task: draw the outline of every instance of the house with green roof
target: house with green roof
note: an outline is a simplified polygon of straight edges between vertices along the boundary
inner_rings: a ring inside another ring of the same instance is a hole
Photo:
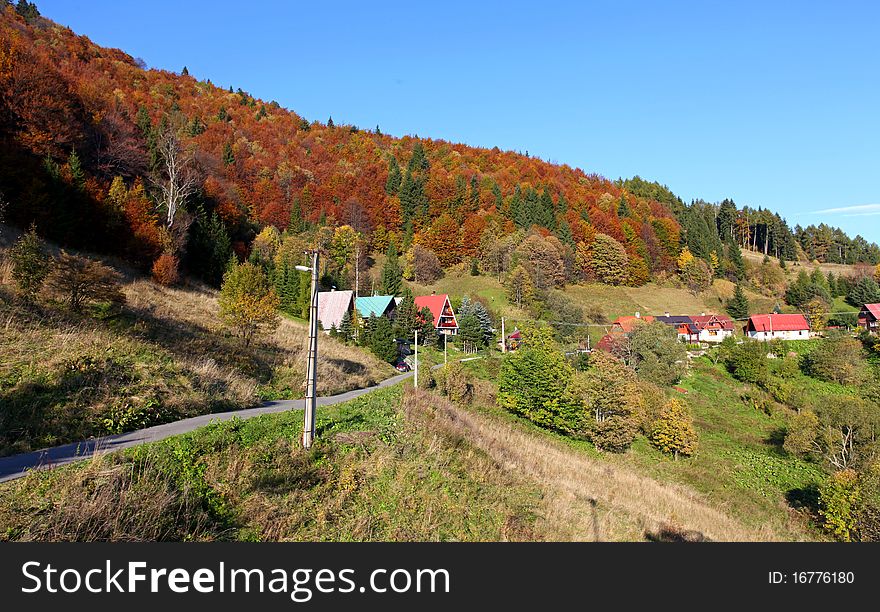
[[[396,309],[396,302],[393,296],[387,295],[385,296],[378,296],[358,297],[355,301],[355,307],[359,316],[366,319],[372,316],[384,316],[392,320]]]

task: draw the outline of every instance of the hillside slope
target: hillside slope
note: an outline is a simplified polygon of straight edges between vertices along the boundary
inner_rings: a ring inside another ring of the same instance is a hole
[[[220,326],[216,291],[198,284],[177,288],[161,287],[122,268],[127,303],[118,315],[106,316],[100,309],[79,316],[42,303],[24,303],[10,285],[9,266],[4,263],[5,248],[16,236],[14,231],[0,225],[0,342],[3,348],[0,369],[0,454],[11,454],[109,433],[117,433],[199,414],[253,406],[264,399],[301,397],[303,392],[307,339],[306,325],[285,318],[272,337],[248,347]],[[392,368],[367,352],[325,338],[321,345],[319,394],[329,394],[370,385],[395,373]]]
[[[331,126],[307,120],[271,102],[259,101],[243,91],[218,87],[207,80],[145,68],[121,50],[103,48],[40,16],[26,21],[10,7],[0,11],[0,189],[9,203],[7,214],[12,222],[23,227],[35,221],[42,233],[64,244],[88,244],[94,250],[118,253],[148,265],[162,250],[165,209],[156,210],[150,199],[160,199],[151,179],[162,175],[161,145],[173,136],[193,158],[199,186],[184,208],[202,221],[216,211],[242,254],[260,226],[270,224],[282,230],[301,221],[345,223],[382,241],[387,232],[420,234],[446,265],[475,255],[483,229],[492,222],[529,228],[533,223],[577,242],[597,230],[616,238],[658,270],[672,267],[680,228],[666,205],[633,195],[604,178],[563,165],[551,164],[525,155],[409,136],[397,138],[348,126]],[[132,191],[124,197],[110,188],[116,176]]]

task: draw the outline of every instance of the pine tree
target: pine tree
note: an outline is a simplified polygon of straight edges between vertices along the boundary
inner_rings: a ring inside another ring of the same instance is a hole
[[[381,316],[377,317],[373,316],[371,321],[370,340],[370,349],[376,356],[385,361],[392,364],[396,362],[399,356],[398,347],[394,337],[391,323],[388,318]]]
[[[389,169],[385,187],[386,194],[390,195],[394,195],[398,193],[401,185],[402,177],[399,165],[395,157],[392,156],[389,161]]]
[[[83,190],[85,183],[85,174],[79,157],[75,149],[72,149],[68,159],[68,165],[70,172],[73,185],[78,189]]]
[[[621,195],[618,206],[617,211],[618,217],[622,218],[631,216],[630,209],[626,199],[624,195]]]
[[[233,150],[231,143],[226,142],[224,146],[222,159],[224,166],[229,166],[235,164],[235,158]]]
[[[415,306],[414,297],[411,290],[407,287],[404,287],[402,297],[397,307],[394,323],[395,332],[395,336],[401,338],[409,339],[413,337],[413,331],[419,327],[418,318],[418,313]]]
[[[31,226],[30,230],[15,242],[9,252],[9,258],[12,264],[12,277],[22,295],[27,299],[33,299],[43,284],[50,270],[50,257],[44,243],[37,234],[35,227]]]
[[[484,336],[479,322],[474,314],[468,312],[468,314],[460,316],[458,321],[459,325],[457,340],[462,347],[469,347],[480,348],[484,346]]]
[[[396,243],[392,242],[389,245],[385,264],[382,271],[381,283],[383,294],[395,296],[400,293],[402,286],[402,271],[399,261]]]
[[[745,280],[746,274],[745,264],[739,245],[732,241],[727,243],[727,252],[733,274],[736,281],[741,282]]]
[[[697,435],[693,425],[691,417],[684,403],[679,398],[673,398],[668,401],[661,411],[658,420],[654,423],[650,437],[651,442],[662,452],[673,454],[676,460],[680,454],[688,456],[693,455],[697,447]]]
[[[333,121],[332,116],[330,116],[327,123],[327,127],[330,128],[334,128],[335,126],[334,122]]]
[[[346,310],[341,320],[339,330],[339,338],[345,342],[350,342],[354,336],[354,327],[350,311]]]
[[[420,323],[419,332],[419,337],[422,344],[428,346],[432,346],[436,343],[437,337],[437,331],[434,325],[434,318],[433,314],[428,307],[423,307],[419,312],[418,318]]]
[[[726,303],[726,308],[731,317],[736,320],[743,320],[747,319],[750,313],[749,310],[749,302],[740,284],[737,284],[732,298]]]
[[[187,66],[184,66],[181,72],[181,75],[184,76],[188,76],[189,74],[189,72]]]

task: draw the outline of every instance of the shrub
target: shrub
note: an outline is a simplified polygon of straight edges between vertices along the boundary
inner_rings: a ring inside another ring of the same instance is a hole
[[[246,348],[256,335],[276,329],[280,322],[278,315],[280,301],[262,268],[250,262],[239,264],[235,261],[225,273],[219,299],[220,317],[223,324],[231,329],[242,338]]]
[[[574,435],[584,435],[588,423],[583,403],[580,397],[569,389],[574,372],[553,340],[553,331],[548,328],[523,329],[523,346],[515,352],[509,353],[502,362],[499,376],[498,405],[539,425]]]
[[[816,414],[810,410],[805,410],[792,416],[789,420],[783,447],[786,452],[792,455],[804,457],[820,450],[817,444],[817,437],[820,423]]]
[[[851,385],[858,384],[864,380],[867,364],[863,358],[862,344],[858,340],[845,336],[836,336],[823,341],[816,349],[803,357],[802,364],[805,373],[821,380]]]
[[[862,500],[861,489],[857,473],[850,468],[833,473],[820,489],[820,513],[823,518],[823,526],[837,538],[844,541],[851,541],[857,526],[857,510]]]
[[[613,416],[595,424],[589,438],[598,449],[618,453],[626,451],[631,445],[637,435],[638,427],[633,418],[621,416]]]
[[[469,402],[473,395],[473,386],[470,374],[459,362],[451,362],[435,371],[434,378],[437,390],[448,397],[452,402]]]
[[[153,264],[151,272],[153,280],[159,284],[165,286],[171,286],[176,284],[179,280],[179,273],[178,271],[179,261],[177,257],[168,253],[163,253]]]
[[[697,435],[687,408],[683,401],[677,398],[672,398],[665,405],[661,411],[659,417],[655,423],[650,438],[653,445],[663,452],[672,454],[676,460],[680,454],[688,456],[693,455],[697,447]]]
[[[36,233],[35,228],[31,227],[29,231],[20,238],[10,249],[9,255],[12,265],[12,277],[22,295],[29,299],[33,298],[41,288],[49,272],[50,266],[50,258],[43,242]]]
[[[766,384],[769,374],[766,347],[755,341],[747,341],[733,347],[726,347],[725,364],[728,370],[740,381],[753,383],[761,385]]]
[[[49,293],[57,297],[73,311],[80,312],[86,304],[94,302],[109,302],[115,304],[124,303],[125,299],[120,287],[119,275],[115,270],[101,263],[88,258],[69,254],[62,251],[46,279],[45,286]]]

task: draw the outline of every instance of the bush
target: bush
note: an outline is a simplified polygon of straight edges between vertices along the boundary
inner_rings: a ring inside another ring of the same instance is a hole
[[[224,275],[219,301],[221,321],[241,337],[246,348],[258,333],[266,333],[277,328],[280,322],[278,315],[280,300],[272,287],[262,267],[249,262],[239,265],[236,260]]]
[[[805,410],[792,416],[789,420],[783,447],[786,452],[794,456],[807,457],[819,450],[816,441],[820,424],[817,414],[810,410]]]
[[[151,272],[153,280],[159,284],[165,286],[171,286],[176,284],[179,280],[179,274],[178,270],[179,262],[178,258],[168,253],[163,253],[153,264]]]
[[[46,279],[45,286],[50,293],[59,299],[75,312],[80,312],[85,305],[94,302],[109,302],[115,304],[124,303],[125,299],[120,287],[119,275],[115,270],[97,261],[84,257],[68,254],[63,250]]]
[[[451,362],[436,370],[434,374],[434,379],[437,390],[448,397],[452,401],[457,403],[468,402],[473,398],[473,386],[470,374],[459,362]]]
[[[626,451],[631,445],[637,435],[638,427],[633,418],[622,416],[613,416],[602,421],[595,423],[589,438],[598,449],[617,453]]]
[[[837,538],[844,541],[852,541],[857,528],[857,512],[862,500],[862,494],[857,473],[850,468],[833,473],[820,489],[820,513],[823,518],[823,526]]]
[[[725,364],[727,368],[738,380],[762,385],[766,385],[769,375],[766,347],[762,343],[754,341],[747,341],[732,347],[726,347]]]
[[[864,380],[867,364],[863,358],[862,344],[858,340],[845,336],[836,336],[823,341],[816,349],[803,357],[802,364],[805,373],[821,380],[851,385],[856,385]]]

